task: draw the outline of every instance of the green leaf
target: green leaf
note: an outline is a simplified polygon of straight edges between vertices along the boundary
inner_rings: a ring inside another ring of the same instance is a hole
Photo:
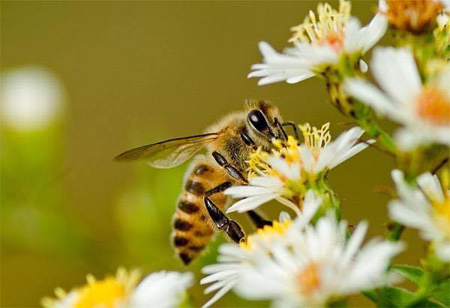
[[[363,292],[364,295],[377,304],[377,307],[390,307],[399,308],[403,307],[432,308],[437,308],[443,306],[438,303],[433,302],[426,299],[418,301],[415,300],[415,294],[405,289],[392,287],[384,287],[384,288],[373,290]]]
[[[393,270],[399,274],[403,277],[415,283],[415,284],[419,284],[423,276],[423,269],[417,267],[406,265],[392,265],[391,268]]]
[[[376,303],[378,307],[403,307],[409,302],[413,300],[414,294],[404,289],[391,287],[385,287],[383,288],[364,292],[363,294],[367,296],[371,300]]]
[[[449,279],[439,284],[439,285],[436,289],[431,292],[431,297],[432,295],[435,299],[435,300],[441,303],[447,307],[450,307],[450,279]]]

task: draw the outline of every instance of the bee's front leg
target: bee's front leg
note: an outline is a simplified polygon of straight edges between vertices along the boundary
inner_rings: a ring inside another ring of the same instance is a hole
[[[205,193],[204,202],[207,209],[209,215],[215,224],[217,228],[226,232],[230,239],[239,244],[242,240],[245,240],[245,234],[242,229],[240,225],[235,221],[229,218],[213,203],[209,197],[214,194],[221,192],[225,190],[231,186],[231,182],[226,182],[210,190]]]
[[[214,158],[219,165],[224,168],[227,173],[233,178],[240,181],[244,184],[248,184],[248,182],[244,175],[235,167],[228,163],[228,162],[223,155],[222,155],[216,151],[215,150],[212,154]]]

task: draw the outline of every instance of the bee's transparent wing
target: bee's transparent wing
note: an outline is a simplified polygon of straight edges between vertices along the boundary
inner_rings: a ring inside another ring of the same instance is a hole
[[[218,135],[217,133],[209,133],[211,134],[206,134],[173,139],[144,146],[129,150],[115,157],[114,160],[120,162],[130,162],[139,160],[143,160],[153,167],[158,168],[169,168],[177,166],[189,159],[206,145],[216,139]]]

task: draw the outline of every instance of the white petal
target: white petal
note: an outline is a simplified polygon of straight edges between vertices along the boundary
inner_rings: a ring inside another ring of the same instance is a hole
[[[358,225],[358,226],[353,233],[347,245],[345,253],[342,262],[346,263],[350,262],[350,261],[358,251],[359,250],[361,245],[362,245],[363,240],[368,228],[368,224],[365,220]]]
[[[130,299],[132,307],[140,308],[151,307],[160,307],[169,308],[178,306],[179,302],[182,300],[185,290],[191,286],[193,282],[193,274],[190,273],[167,272],[163,271],[150,274],[137,286]]]
[[[408,108],[409,106],[422,91],[422,86],[420,78],[413,55],[408,49],[396,49],[391,47],[383,48],[380,47],[374,50],[371,66],[372,71],[376,80],[387,93],[391,97],[395,100],[398,108]]]
[[[396,107],[390,99],[374,86],[369,83],[358,78],[351,78],[345,80],[344,89],[349,95],[354,97],[366,104],[374,108],[378,115],[385,115],[389,116],[392,120],[400,121],[404,118],[401,112],[401,109]]]
[[[240,213],[255,209],[261,205],[265,203],[278,197],[279,195],[280,194],[272,193],[274,194],[263,195],[251,197],[241,200],[237,202],[229,208],[227,209],[226,213],[237,211]]]
[[[368,25],[360,30],[360,34],[362,35],[361,40],[361,48],[363,53],[365,53],[375,45],[384,35],[387,29],[388,25],[388,21],[386,16],[382,13],[377,13]]]
[[[358,31],[359,31],[361,27],[360,23],[358,19],[354,17],[351,17],[348,21],[346,25],[345,30],[344,47],[347,52],[350,53],[358,52],[360,50],[360,46],[359,44],[361,40],[361,39],[358,35]]]
[[[269,193],[272,191],[265,187],[249,186],[237,186],[235,187],[231,187],[227,189],[224,193],[226,194],[224,195],[230,195],[234,197],[235,198],[240,198],[253,196],[265,194]]]
[[[220,290],[206,303],[202,306],[202,308],[206,308],[209,307],[216,302],[227,293],[230,289],[234,287],[235,283],[236,282],[233,282],[228,284]]]
[[[433,175],[429,172],[428,172],[421,175],[417,178],[417,182],[422,189],[427,195],[430,199],[435,200],[439,202],[444,202],[444,195],[438,177],[435,175]]]
[[[316,195],[316,193],[312,190],[308,190],[308,192],[306,193],[303,205],[303,216],[306,221],[310,221],[313,217],[322,203],[323,200],[322,197]]]

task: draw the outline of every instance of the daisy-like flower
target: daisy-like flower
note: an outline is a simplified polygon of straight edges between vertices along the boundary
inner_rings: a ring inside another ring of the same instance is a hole
[[[52,124],[59,119],[63,115],[65,99],[65,91],[64,87],[58,78],[44,68],[36,67],[27,67],[8,71],[2,74],[1,79],[1,119],[5,125],[19,131],[30,131],[44,128]]]
[[[362,27],[357,19],[350,16],[351,4],[345,0],[340,0],[339,10],[335,10],[327,3],[318,5],[317,15],[311,11],[302,24],[292,28],[294,34],[290,41],[294,43],[294,47],[286,49],[284,53],[277,53],[267,42],[260,42],[259,48],[264,58],[264,63],[252,65],[252,71],[247,77],[263,77],[257,84],[262,85],[283,81],[290,83],[296,83],[321,73],[328,67],[337,63],[342,54],[355,55],[359,56],[365,53],[379,41],[386,31],[387,25],[387,19],[382,13],[376,14],[368,26]],[[363,62],[360,69],[367,70],[367,65]]]
[[[450,192],[447,188],[443,190],[437,177],[429,173],[425,173],[417,178],[418,187],[412,187],[406,183],[402,172],[398,170],[394,170],[391,174],[396,185],[398,194],[400,199],[396,200],[390,202],[389,207],[390,217],[395,220],[407,226],[420,230],[423,238],[429,241],[433,242],[437,256],[443,261],[450,262]]]
[[[260,155],[259,151],[253,156],[266,162],[262,164],[254,163],[251,159],[249,163],[250,168],[254,169],[257,176],[250,179],[248,186],[238,186],[227,189],[225,194],[238,198],[244,198],[228,208],[227,212],[243,212],[254,209],[263,204],[272,200],[276,200],[294,210],[300,216],[299,204],[293,203],[292,199],[300,200],[306,192],[305,182],[313,180],[365,149],[372,141],[356,144],[365,131],[358,127],[353,128],[340,135],[335,141],[331,141],[331,136],[329,132],[329,122],[318,129],[307,124],[300,127],[304,138],[304,143],[298,145],[294,138],[289,137],[287,147],[279,146],[272,155]]]
[[[430,25],[438,15],[445,7],[450,8],[450,1],[446,0],[441,1],[437,0],[404,0],[400,1],[396,0],[381,0],[379,5],[380,11],[386,15],[390,24],[399,29],[405,30],[414,33],[419,33],[429,28]]]
[[[166,271],[152,273],[142,280],[138,285],[140,274],[137,270],[129,272],[123,269],[119,269],[115,277],[108,277],[102,280],[96,280],[92,275],[88,275],[86,285],[79,288],[74,289],[67,293],[61,289],[56,290],[57,299],[48,298],[44,298],[42,302],[43,306],[47,308],[82,308],[105,307],[129,307],[136,308],[159,307],[169,308],[178,306],[185,295],[185,290],[192,285],[193,277],[192,273],[164,272]]]
[[[273,241],[285,240],[290,228],[294,225],[308,223],[310,218],[306,217],[298,218],[293,222],[285,212],[280,215],[280,221],[274,221],[272,226],[265,225],[263,229],[258,229],[256,233],[251,235],[243,242],[238,245],[229,243],[221,245],[218,250],[220,254],[218,258],[219,263],[205,266],[202,270],[202,272],[209,275],[201,280],[201,284],[212,284],[204,290],[206,294],[219,290],[203,307],[209,307],[217,301],[235,286],[239,281],[241,273],[246,269],[252,267],[259,254],[264,254]],[[305,207],[312,209],[317,206],[305,202]]]
[[[367,82],[360,79],[349,79],[345,81],[344,88],[346,92],[372,107],[381,115],[385,115],[402,124],[403,128],[398,131],[395,137],[401,149],[408,150],[421,144],[438,143],[450,145],[450,67],[449,63],[438,76],[423,86],[412,52],[405,49],[379,48],[374,51],[372,62],[372,69],[375,79],[381,87],[382,91]]]
[[[293,225],[290,230],[286,241],[276,241],[267,246],[268,252],[258,254],[253,265],[243,269],[234,289],[237,294],[247,299],[254,300],[261,299],[272,300],[275,307],[322,307],[331,302],[344,298],[348,295],[357,293],[384,285],[388,283],[387,269],[392,257],[399,253],[404,246],[400,243],[394,243],[386,241],[373,240],[361,248],[368,224],[364,222],[359,224],[348,242],[346,238],[347,224],[343,221],[337,223],[335,219],[330,216],[324,216],[314,225]]]

